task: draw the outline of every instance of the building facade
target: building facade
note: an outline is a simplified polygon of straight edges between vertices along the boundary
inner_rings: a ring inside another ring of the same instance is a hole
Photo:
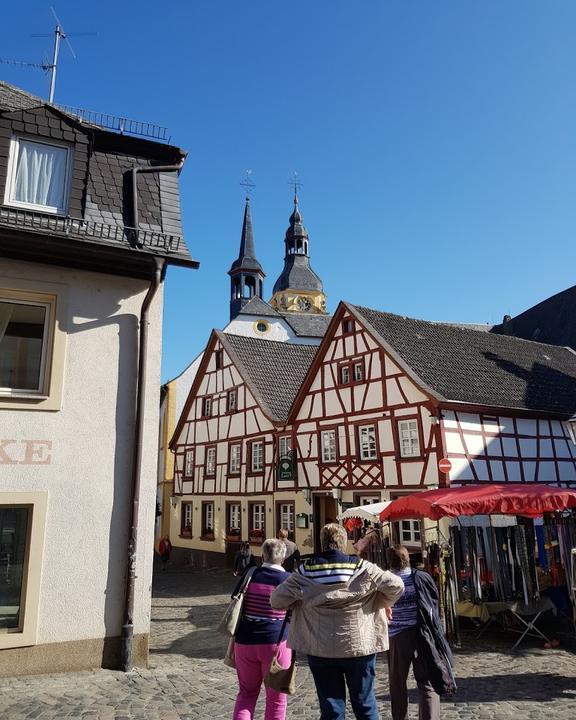
[[[186,155],[177,148],[157,141],[120,134],[115,128],[95,125],[69,111],[64,112],[12,86],[0,82],[0,484],[0,675],[9,675],[146,664],[150,617],[150,592],[156,479],[163,270],[170,263],[196,268],[181,236],[177,175]],[[132,194],[124,190],[133,181]]]

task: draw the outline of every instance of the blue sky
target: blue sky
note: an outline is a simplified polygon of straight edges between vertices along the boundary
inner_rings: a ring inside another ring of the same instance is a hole
[[[493,323],[575,283],[576,201],[576,3],[572,0],[360,0],[246,0],[100,1],[59,0],[55,7],[67,31],[96,31],[98,36],[72,38],[78,60],[62,52],[56,101],[155,122],[170,128],[173,142],[190,153],[181,179],[186,240],[202,268],[198,271],[169,269],[165,297],[163,380],[178,374],[205,345],[211,328],[224,326],[228,319],[229,281],[227,271],[238,250],[244,199],[240,181],[248,167],[256,184],[252,204],[257,253],[266,273],[266,300],[283,265],[283,239],[292,205],[288,179],[295,169],[302,179],[301,208],[309,233],[313,269],[322,277],[332,311],[340,299],[392,312],[429,319]],[[3,8],[0,57],[38,62],[51,53],[52,39],[29,37],[54,27],[48,3],[31,0]],[[0,65],[0,77],[44,96],[49,80],[40,72]]]

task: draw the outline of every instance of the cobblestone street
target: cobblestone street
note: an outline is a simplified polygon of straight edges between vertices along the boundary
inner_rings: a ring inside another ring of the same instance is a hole
[[[61,675],[38,676],[0,681],[0,718],[8,720],[40,719],[155,720],[230,719],[236,690],[235,672],[221,664],[226,640],[215,632],[214,625],[226,606],[233,580],[225,571],[174,570],[156,575],[152,608],[152,648],[149,669],[126,674],[102,670]],[[473,719],[494,720],[512,718],[519,720],[546,718],[573,720],[576,706],[576,656],[568,649],[544,650],[538,642],[525,643],[521,652],[510,653],[511,637],[504,635],[492,635],[473,651],[470,643],[457,653],[456,663],[459,691],[455,699],[443,701],[442,720]],[[298,693],[289,700],[287,717],[293,720],[318,720],[316,697],[310,675],[305,665],[298,667]],[[390,719],[384,658],[380,658],[378,693],[382,720]],[[417,717],[416,709],[412,707],[412,719]]]

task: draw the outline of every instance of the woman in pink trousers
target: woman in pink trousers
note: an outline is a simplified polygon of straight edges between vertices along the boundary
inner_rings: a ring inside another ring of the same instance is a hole
[[[254,571],[244,597],[242,615],[235,636],[235,648],[234,652],[239,688],[234,710],[233,720],[253,720],[256,705],[264,677],[268,671],[279,641],[279,663],[288,668],[291,660],[291,652],[286,646],[286,626],[280,638],[286,611],[271,609],[270,597],[275,588],[291,575],[282,568],[287,546],[279,539],[267,539],[262,546],[263,565]],[[285,720],[287,704],[287,695],[266,687],[266,704],[264,720]],[[242,582],[240,578],[239,588]]]

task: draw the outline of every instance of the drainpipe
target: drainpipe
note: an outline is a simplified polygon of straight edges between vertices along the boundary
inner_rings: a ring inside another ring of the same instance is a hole
[[[130,527],[129,536],[127,571],[127,579],[121,641],[121,668],[125,673],[133,668],[133,642],[134,626],[133,622],[135,591],[138,519],[141,481],[141,466],[143,447],[144,417],[144,408],[146,392],[146,381],[148,341],[149,309],[152,301],[163,279],[163,272],[165,268],[165,259],[154,256],[155,271],[151,283],[141,307],[139,329],[139,350],[137,384],[135,430],[132,470]]]
[[[138,244],[139,218],[138,204],[137,173],[150,173],[173,172],[180,172],[184,164],[185,158],[185,154],[179,163],[174,165],[158,166],[137,166],[132,168],[132,197],[133,219],[133,224],[136,235],[136,244]]]

